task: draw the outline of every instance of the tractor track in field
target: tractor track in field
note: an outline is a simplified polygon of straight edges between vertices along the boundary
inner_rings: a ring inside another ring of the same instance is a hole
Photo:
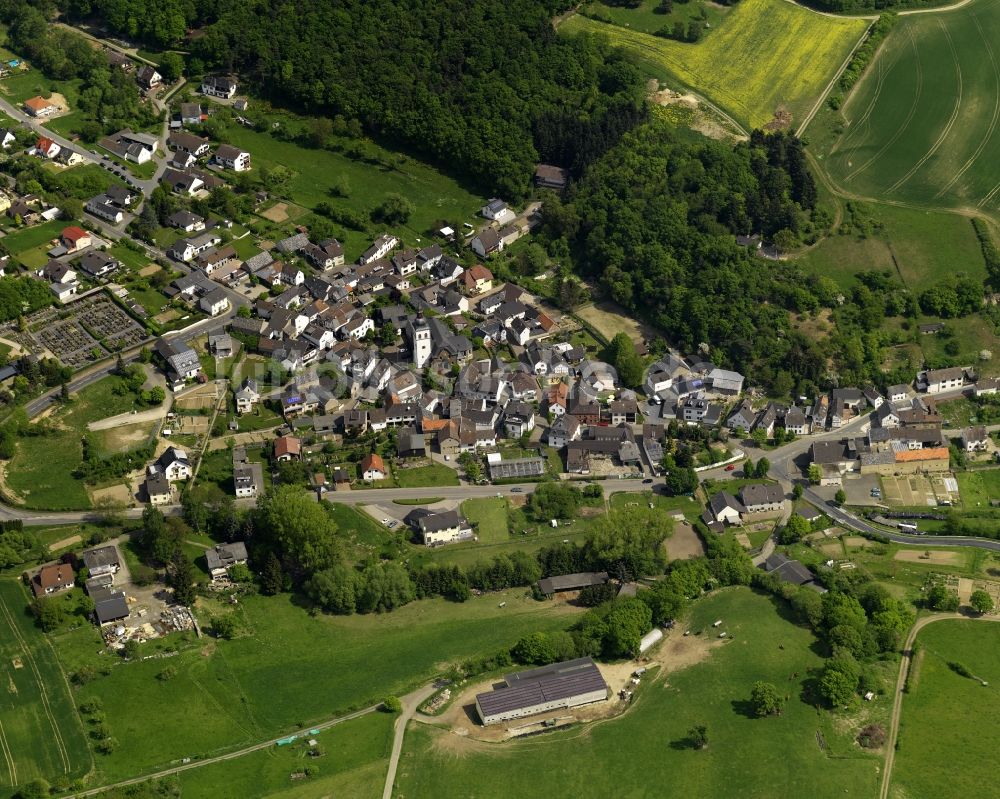
[[[64,773],[68,774],[71,769],[70,759],[58,724],[53,713],[45,685],[29,647],[20,632],[15,625],[15,621],[9,609],[4,601],[0,598],[0,613],[7,622],[11,629],[35,678],[39,688],[39,695],[47,718],[53,731],[53,737],[62,760]]]
[[[894,184],[888,188],[887,192],[893,192],[902,187],[940,148],[950,133],[958,117],[963,97],[963,81],[961,65],[950,33],[942,22],[938,19],[938,25],[946,37],[956,70],[957,82],[957,95],[951,116],[937,139],[924,155]]]
[[[876,55],[877,67],[877,73],[876,88],[869,104],[862,115],[855,123],[852,123],[851,128],[842,141],[837,143],[837,150],[841,144],[846,146],[849,141],[860,133],[862,124],[864,127],[864,132],[866,136],[872,130],[869,121],[883,88],[886,76],[891,70],[891,66],[888,71],[883,67],[884,61]]]
[[[0,725],[0,749],[2,749],[5,761],[9,772],[11,776],[11,786],[17,786],[17,776],[16,765],[7,741],[2,725]]]
[[[979,157],[987,145],[993,134],[1000,119],[1000,72],[993,51],[978,19],[973,15],[973,20],[982,39],[987,52],[995,80],[994,108],[990,122],[985,134],[973,154],[942,188],[934,195],[934,199],[938,199],[957,182]]]
[[[846,176],[845,182],[849,182],[874,163],[891,148],[907,129],[915,114],[922,93],[923,83],[923,72],[919,58],[919,52],[912,31],[908,31],[912,48],[917,56],[916,62],[916,91],[908,113],[902,124],[882,147],[862,165]]]

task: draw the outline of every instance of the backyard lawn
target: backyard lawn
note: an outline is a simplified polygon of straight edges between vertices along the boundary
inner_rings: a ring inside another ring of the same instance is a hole
[[[486,544],[501,543],[509,540],[507,521],[508,503],[506,499],[494,498],[469,499],[462,503],[461,510],[466,519],[474,525],[480,542]]]
[[[55,220],[20,229],[8,234],[3,240],[6,249],[12,254],[16,256],[25,251],[47,243],[58,237],[63,229],[71,223],[64,220]]]

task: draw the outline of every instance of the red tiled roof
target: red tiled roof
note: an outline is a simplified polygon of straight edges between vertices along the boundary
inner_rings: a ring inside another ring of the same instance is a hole
[[[70,241],[76,242],[83,238],[89,237],[90,234],[78,226],[71,226],[63,229],[61,237]]]
[[[373,469],[385,473],[385,466],[383,460],[380,455],[373,453],[363,457],[360,465],[362,474]]]

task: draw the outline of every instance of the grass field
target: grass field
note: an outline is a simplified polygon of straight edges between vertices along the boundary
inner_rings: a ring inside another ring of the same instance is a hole
[[[903,281],[910,290],[919,293],[927,286],[963,272],[976,281],[986,278],[985,262],[973,228],[968,219],[955,215],[878,204],[865,207],[880,228],[865,238],[854,235],[832,235],[796,260],[805,270],[828,276],[844,288],[852,288],[855,274],[869,270],[888,271]]]
[[[383,713],[374,713],[321,732],[314,736],[323,754],[318,758],[309,758],[306,743],[271,748],[183,773],[180,777],[181,795],[186,799],[217,799],[222,796],[238,796],[242,799],[309,799],[332,796],[354,797],[374,799],[381,796],[392,739],[394,717]],[[301,774],[307,766],[313,768],[319,773],[311,778],[292,780],[291,774]]]
[[[414,211],[406,225],[391,229],[409,243],[425,235],[437,221],[444,219],[460,222],[472,218],[482,204],[482,199],[465,190],[456,182],[424,164],[406,156],[388,153],[372,145],[372,149],[395,166],[374,165],[355,160],[336,152],[303,148],[293,143],[279,141],[269,135],[234,124],[227,128],[226,136],[232,144],[246,148],[253,153],[255,169],[267,169],[280,164],[294,171],[295,177],[290,181],[289,199],[312,210],[322,201],[365,213],[380,204],[388,194],[397,193],[407,198],[414,206]],[[351,260],[371,243],[370,233],[345,229],[345,254]],[[346,185],[348,198],[331,198],[329,191],[335,184]],[[381,231],[384,226],[372,225],[372,229]]]
[[[24,588],[12,579],[1,579],[0,584],[0,676],[6,688],[0,692],[0,745],[4,755],[0,763],[0,786],[23,784],[40,777],[50,780],[62,776],[73,778],[90,770],[91,758],[81,721],[52,646],[36,629],[33,621],[25,614],[28,595]]]
[[[770,121],[781,107],[792,113],[793,124],[807,113],[868,26],[866,21],[825,17],[781,0],[743,0],[727,16],[724,22],[696,44],[683,43],[595,21],[578,15],[570,17],[559,27],[562,33],[586,32],[605,34],[613,44],[632,52],[653,77],[700,92],[747,127],[758,127]]]
[[[1000,470],[995,469],[970,472],[959,472],[956,476],[958,481],[963,508],[970,510],[979,507],[989,507],[991,499],[1000,498]]]
[[[901,19],[839,115],[825,114],[821,126],[833,130],[834,138],[825,140],[817,153],[830,176],[842,190],[862,196],[908,202],[926,207],[950,207],[990,213],[1000,211],[1000,137],[994,136],[1000,117],[1000,4],[979,0],[951,14],[911,16]]]
[[[88,625],[56,636],[53,643],[68,674],[88,664],[100,674],[74,693],[77,704],[94,696],[102,701],[107,725],[120,745],[113,754],[97,758],[98,780],[111,781],[167,766],[185,757],[203,757],[288,732],[357,707],[369,706],[391,693],[401,694],[440,672],[447,664],[510,646],[527,631],[565,629],[580,611],[536,602],[521,589],[474,599],[461,605],[437,599],[415,602],[389,614],[365,616],[311,616],[289,596],[244,598],[236,610],[243,636],[232,641],[171,637],[143,647],[143,655],[179,645],[178,655],[121,665],[99,652],[98,632]],[[167,681],[156,677],[169,664],[177,674]],[[220,611],[215,603],[202,616]]]
[[[116,377],[107,377],[81,390],[74,402],[55,414],[61,426],[50,435],[20,437],[15,456],[9,463],[5,473],[5,482],[29,507],[54,510],[86,508],[91,505],[83,480],[73,477],[73,472],[82,462],[83,454],[81,437],[89,422],[133,409],[134,395],[116,395],[111,389],[121,381]]]
[[[456,486],[460,484],[455,470],[438,463],[432,463],[424,466],[402,469],[394,467],[393,472],[396,485],[400,487],[417,487]]]
[[[925,652],[903,700],[899,740],[890,790],[892,799],[934,799],[983,795],[984,785],[991,783],[993,776],[994,734],[996,719],[1000,713],[1000,695],[996,686],[1000,683],[1000,660],[995,656],[1000,644],[1000,625],[959,620],[935,622],[921,632],[916,640]],[[948,662],[960,663],[990,685],[983,687],[978,680],[962,677],[949,668]]]
[[[826,711],[818,711],[802,698],[802,679],[822,662],[812,649],[812,633],[785,620],[773,599],[735,588],[708,597],[694,605],[690,626],[696,630],[721,618],[733,640],[718,647],[704,661],[643,688],[631,710],[623,718],[517,743],[463,747],[460,741],[442,742],[448,732],[418,725],[407,733],[397,781],[399,795],[411,799],[459,795],[477,797],[621,796],[750,797],[809,796],[815,799],[875,795],[880,759],[860,753],[843,725]],[[744,708],[753,681],[768,680],[789,697],[780,716],[762,720],[749,717]],[[696,751],[686,745],[687,731],[695,724],[706,724],[710,743],[706,750]]]

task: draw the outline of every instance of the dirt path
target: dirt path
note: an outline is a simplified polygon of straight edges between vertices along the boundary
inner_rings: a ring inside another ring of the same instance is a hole
[[[170,399],[169,394],[167,400],[159,407],[136,413],[125,413],[92,422],[87,425],[89,431],[97,431],[115,428],[120,426],[160,420],[165,417],[169,409]]]
[[[971,617],[958,613],[939,613],[919,619],[911,629],[903,646],[899,671],[896,684],[889,731],[885,746],[886,756],[882,781],[879,793],[879,799],[888,799],[892,771],[894,763],[903,696],[903,690],[913,657],[913,645],[916,637],[922,629],[933,622],[950,619],[995,622],[1000,621],[1000,617],[996,616]]]
[[[438,690],[431,683],[401,698],[402,711],[395,724],[395,733],[383,793],[383,799],[391,799],[397,769],[407,724],[414,716],[418,707]]]

